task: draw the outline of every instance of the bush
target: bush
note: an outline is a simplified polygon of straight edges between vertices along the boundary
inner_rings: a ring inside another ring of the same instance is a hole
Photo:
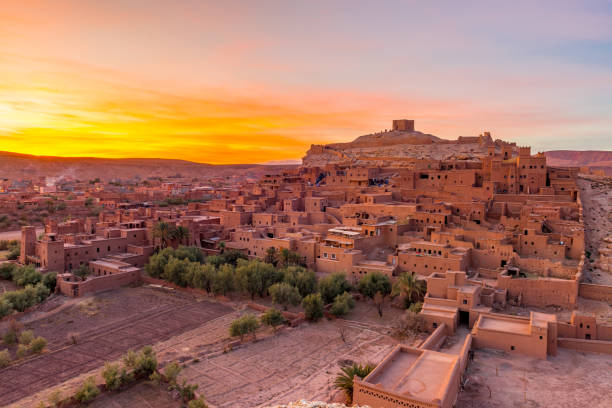
[[[308,320],[315,321],[323,317],[323,301],[321,296],[318,292],[314,294],[311,294],[305,297],[302,302],[302,306],[305,311],[305,315]]]
[[[57,279],[56,278],[57,275],[56,272],[49,272],[51,273],[47,273],[42,276],[42,282],[49,290],[51,294],[55,291],[56,283]]]
[[[319,281],[319,291],[321,294],[322,300],[327,304],[332,303],[337,296],[345,292],[350,292],[351,286],[349,282],[348,282],[344,273],[334,273],[324,278]]]
[[[284,310],[287,310],[288,305],[296,306],[299,305],[302,298],[297,288],[286,283],[277,283],[270,286],[269,291],[270,294],[274,303],[279,304],[283,306]]]
[[[6,367],[10,364],[11,360],[11,358],[10,354],[8,350],[4,350],[0,351],[0,368],[2,368]]]
[[[47,343],[46,339],[40,336],[39,336],[30,342],[30,351],[35,354],[39,354],[42,353],[47,344]]]
[[[196,384],[187,384],[185,380],[183,380],[182,385],[178,386],[177,387],[179,393],[183,399],[185,401],[189,401],[194,399],[195,397],[195,391],[198,387],[198,385]]]
[[[27,346],[23,344],[19,344],[16,353],[19,358],[22,358],[28,355],[29,350],[28,346]]]
[[[113,364],[106,362],[103,369],[101,374],[105,381],[106,389],[113,391],[119,389],[122,385],[119,364]]]
[[[334,316],[339,317],[346,316],[351,309],[355,306],[355,302],[351,294],[347,292],[343,292],[345,293],[339,295],[335,298],[330,311]]]
[[[170,384],[175,385],[179,374],[182,369],[180,365],[176,362],[170,362],[164,369],[164,375],[166,379]]]
[[[62,395],[60,390],[55,390],[49,395],[48,400],[48,401],[51,405],[51,407],[59,407],[62,400]]]
[[[134,376],[139,377],[149,377],[157,368],[157,360],[155,352],[151,346],[144,346],[141,350],[135,357],[133,367],[134,372]]]
[[[245,314],[245,315],[233,321],[230,326],[230,336],[239,336],[241,341],[243,341],[245,335],[251,333],[255,334],[256,331],[259,326],[259,322],[257,321],[256,317],[251,314]]]
[[[18,336],[17,332],[10,328],[9,329],[8,331],[4,333],[3,338],[3,343],[7,346],[13,345],[17,342],[17,338]]]
[[[281,325],[285,322],[285,318],[283,316],[281,312],[275,309],[271,308],[266,311],[261,317],[261,323],[272,327],[276,331],[276,327]]]
[[[12,276],[13,282],[17,285],[22,286],[31,285],[35,285],[42,280],[42,275],[40,272],[36,271],[34,267],[31,266],[15,267]]]
[[[81,386],[77,391],[74,397],[78,402],[83,404],[91,402],[92,400],[100,394],[100,390],[95,383],[95,377],[89,377]]]
[[[12,263],[5,263],[0,265],[0,279],[8,280],[12,280],[14,270],[15,270],[18,266]]]
[[[205,401],[204,397],[200,397],[196,399],[192,399],[191,402],[190,400],[187,406],[189,408],[208,408],[208,406]]]
[[[0,297],[0,318],[10,315],[13,311],[13,306],[8,300],[3,297]]]
[[[34,339],[34,334],[32,330],[25,330],[20,333],[19,338],[19,343],[26,345],[29,345]]]

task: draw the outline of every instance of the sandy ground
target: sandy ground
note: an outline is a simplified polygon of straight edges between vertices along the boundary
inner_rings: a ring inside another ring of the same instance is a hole
[[[549,356],[547,360],[534,359],[526,356],[510,356],[502,352],[487,350],[476,350],[474,360],[468,367],[466,374],[467,382],[464,392],[460,393],[456,408],[503,408],[538,407],[573,408],[577,407],[608,408],[612,406],[612,355],[588,354],[560,348],[556,357]]]
[[[598,250],[602,243],[602,239],[612,234],[612,178],[588,178],[580,177],[578,181],[583,209],[583,216],[585,228],[585,237],[586,251],[591,252],[590,265],[587,270],[593,283],[612,285],[612,274],[601,270],[596,267],[595,262],[599,257]]]
[[[8,231],[0,232],[0,241],[3,240],[16,240],[14,239],[20,240],[21,238],[21,230],[15,230],[11,231]],[[43,232],[44,232],[44,228],[37,228],[36,230],[36,234],[37,236]]]

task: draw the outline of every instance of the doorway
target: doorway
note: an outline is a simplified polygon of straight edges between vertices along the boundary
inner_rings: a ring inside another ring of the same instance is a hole
[[[459,324],[461,325],[465,325],[469,327],[469,311],[461,311],[460,309],[459,314]]]

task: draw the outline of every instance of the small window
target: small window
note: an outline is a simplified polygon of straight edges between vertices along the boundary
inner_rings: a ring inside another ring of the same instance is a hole
[[[515,346],[512,345],[510,348],[513,352],[515,350]]]
[[[541,336],[540,334],[539,339],[542,340],[543,338],[542,334]]]

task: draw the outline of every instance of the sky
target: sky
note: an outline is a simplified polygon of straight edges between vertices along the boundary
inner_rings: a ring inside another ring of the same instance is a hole
[[[174,158],[209,163],[255,163],[301,158],[312,144],[350,141],[360,135],[389,128],[393,119],[415,119],[417,130],[450,139],[492,131],[492,137],[532,146],[534,151],[563,149],[582,150],[612,150],[612,1],[357,1],[314,0],[254,1],[58,0],[38,1],[0,1],[0,150],[39,155],[69,156]]]

